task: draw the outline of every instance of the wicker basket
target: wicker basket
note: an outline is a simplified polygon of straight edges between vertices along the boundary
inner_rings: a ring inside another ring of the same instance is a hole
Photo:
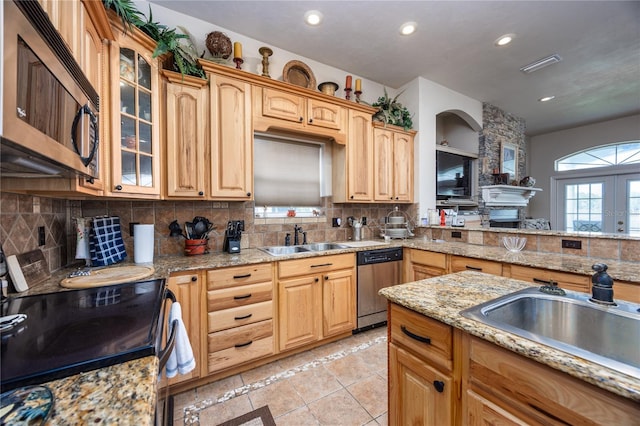
[[[229,37],[223,33],[218,31],[215,31],[208,34],[206,40],[206,45],[208,49],[214,58],[218,58],[227,59],[232,53],[232,45],[231,41]]]

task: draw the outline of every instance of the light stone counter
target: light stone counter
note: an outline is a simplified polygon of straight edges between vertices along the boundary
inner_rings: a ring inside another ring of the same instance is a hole
[[[640,402],[640,377],[626,375],[572,355],[461,316],[460,311],[501,296],[531,286],[527,282],[471,271],[466,271],[395,286],[382,289],[379,293],[389,300],[417,312],[450,325],[502,347],[614,393]]]

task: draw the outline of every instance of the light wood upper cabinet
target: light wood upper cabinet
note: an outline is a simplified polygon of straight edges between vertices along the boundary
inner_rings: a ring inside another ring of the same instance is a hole
[[[209,195],[206,188],[208,167],[206,148],[208,124],[208,81],[203,79],[185,76],[178,73],[164,70],[163,74],[167,79],[164,84],[164,91],[166,110],[166,119],[165,150],[163,154],[166,186],[165,198],[194,198],[204,199]]]
[[[209,119],[210,123],[210,141],[211,147],[210,158],[211,172],[210,179],[211,197],[217,199],[247,200],[252,198],[253,184],[253,130],[251,120],[251,85],[244,81],[225,76],[207,73],[210,83]]]
[[[413,148],[415,132],[406,132],[395,126],[385,126],[381,123],[374,123],[373,135],[374,153],[373,157],[374,183],[374,201],[385,202],[411,202],[413,198]]]

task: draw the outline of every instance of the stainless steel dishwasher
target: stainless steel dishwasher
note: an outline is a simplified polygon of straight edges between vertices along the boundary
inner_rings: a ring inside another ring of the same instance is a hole
[[[382,288],[400,284],[402,277],[402,267],[403,253],[402,248],[388,248],[371,250],[359,252],[357,256],[357,327],[354,333],[385,325],[387,321],[387,299],[378,295],[378,291]]]

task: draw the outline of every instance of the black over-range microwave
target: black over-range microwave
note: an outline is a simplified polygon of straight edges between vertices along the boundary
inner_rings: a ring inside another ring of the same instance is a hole
[[[88,178],[98,177],[99,167],[98,151],[99,137],[98,125],[99,97],[38,1],[11,0],[3,2],[4,9],[2,107],[0,162],[0,175],[7,177],[46,177],[82,175]]]

